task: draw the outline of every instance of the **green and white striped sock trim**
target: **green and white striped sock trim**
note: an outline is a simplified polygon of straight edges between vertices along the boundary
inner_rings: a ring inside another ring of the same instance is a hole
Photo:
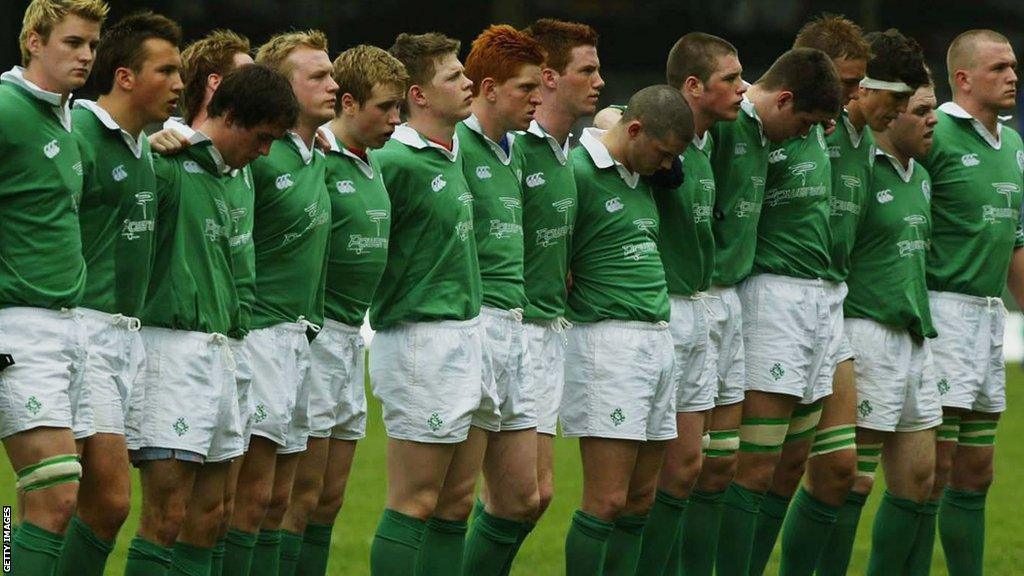
[[[998,424],[998,420],[972,420],[970,421],[962,421],[960,424],[958,440],[959,445],[964,446],[975,446],[984,447],[995,445],[996,429]]]
[[[856,448],[857,450],[857,476],[874,479],[881,457],[882,443],[876,443],[874,444],[858,444]]]
[[[800,405],[794,411],[784,441],[786,443],[796,441],[813,435],[821,417],[822,405],[819,403],[810,405]]]
[[[813,457],[848,449],[851,450],[856,450],[856,428],[854,424],[836,426],[820,430],[815,434],[809,457]]]
[[[961,416],[944,416],[942,423],[937,430],[937,442],[957,442],[959,437],[960,432]]]
[[[33,465],[27,466],[17,472],[16,488],[25,493],[71,482],[78,482],[82,474],[82,468],[77,454],[55,456],[45,459]]]
[[[728,457],[734,455],[738,449],[740,444],[738,429],[730,429],[726,430],[711,430],[708,434],[709,439],[707,447],[704,451],[705,456],[710,458],[721,457]]]
[[[758,453],[772,453],[781,451],[790,422],[789,418],[743,418],[739,431],[740,442],[739,447],[740,451]]]

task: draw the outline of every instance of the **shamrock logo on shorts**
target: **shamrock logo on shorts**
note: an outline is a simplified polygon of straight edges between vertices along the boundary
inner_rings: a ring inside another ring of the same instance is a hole
[[[179,437],[182,436],[189,431],[189,426],[183,417],[181,417],[173,424],[173,428],[176,433]]]
[[[945,378],[943,378],[938,381],[937,386],[940,395],[945,395],[950,389],[949,381]]]
[[[42,409],[42,405],[35,396],[30,396],[26,404],[26,408],[32,415],[36,415]]]
[[[437,431],[441,428],[444,423],[442,419],[441,419],[436,411],[428,418],[427,423],[431,431]]]
[[[615,426],[621,425],[626,419],[621,409],[617,407],[610,415],[612,421]]]
[[[780,363],[775,363],[770,370],[770,374],[776,381],[783,377],[785,373],[784,369]]]
[[[256,408],[253,420],[255,423],[259,423],[265,420],[268,416],[266,408],[263,404],[259,404]]]
[[[868,416],[873,412],[873,408],[868,400],[864,400],[858,405],[858,410],[861,416],[866,418]]]

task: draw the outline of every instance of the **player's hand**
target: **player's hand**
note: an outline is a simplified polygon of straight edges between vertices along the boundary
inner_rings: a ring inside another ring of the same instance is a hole
[[[829,136],[836,130],[837,124],[835,119],[831,119],[821,124],[824,130],[824,134],[826,137]]]
[[[149,142],[152,150],[164,156],[176,154],[185,148],[189,146],[189,139],[172,129],[164,129],[149,136]]]
[[[331,146],[330,143],[324,134],[323,135],[322,129],[318,129],[315,133],[314,144],[315,147],[325,154],[331,150]]]

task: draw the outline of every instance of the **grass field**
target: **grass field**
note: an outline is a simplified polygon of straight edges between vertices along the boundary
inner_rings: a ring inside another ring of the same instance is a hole
[[[1008,401],[1011,409],[1000,425],[997,455],[997,479],[988,500],[987,545],[985,572],[992,575],[1024,574],[1024,549],[1018,523],[1024,508],[1018,489],[1024,484],[1024,467],[1018,467],[1024,460],[1024,375],[1017,366],[1008,369]],[[345,505],[334,532],[330,574],[340,576],[360,576],[369,574],[368,555],[375,526],[384,503],[385,487],[385,438],[378,405],[371,404],[368,437],[359,445]],[[576,441],[559,438],[556,443],[556,494],[553,504],[518,556],[513,576],[551,576],[563,574],[563,542],[572,512],[578,505],[581,488],[580,467]],[[849,574],[865,574],[870,538],[870,528],[881,490],[877,488],[865,509]],[[108,565],[107,575],[123,574],[127,546],[136,529],[139,509],[137,476],[134,486],[132,514],[122,531]],[[0,471],[0,502],[11,505],[15,501],[13,473],[7,464]],[[936,545],[932,574],[938,576],[946,574],[941,547]],[[776,574],[778,563],[774,556],[766,574]]]

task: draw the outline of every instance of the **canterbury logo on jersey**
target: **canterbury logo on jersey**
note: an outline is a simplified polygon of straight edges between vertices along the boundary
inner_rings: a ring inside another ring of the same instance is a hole
[[[83,166],[81,161],[75,163],[72,167],[73,171],[79,176],[83,176],[84,174]]]
[[[828,156],[831,158],[841,158],[841,149],[839,145],[828,146]]]
[[[924,180],[921,185],[922,192],[925,198],[930,201],[931,197],[931,186],[929,181]]]
[[[746,143],[740,142],[735,144],[734,149],[734,155],[738,156],[747,154]]]
[[[492,175],[490,167],[485,165],[480,165],[482,166],[477,166],[475,170],[477,178],[482,180],[492,178]]]
[[[350,180],[343,181],[336,181],[336,188],[339,194],[350,194],[355,193],[356,189],[355,190],[354,182]]]
[[[119,165],[113,169],[111,175],[115,182],[120,182],[126,179],[128,175],[126,168],[122,165]]]
[[[204,171],[196,161],[188,160],[183,162],[182,166],[185,171],[189,173],[200,173]]]
[[[612,213],[622,210],[624,206],[619,197],[615,197],[606,201],[605,206],[607,212]]]
[[[774,164],[785,160],[788,158],[785,150],[780,148],[780,149],[773,150],[769,153],[768,160],[769,164]]]
[[[50,160],[60,153],[60,147],[58,142],[55,138],[45,145],[42,150],[45,156]]]
[[[278,190],[284,190],[294,185],[292,178],[290,173],[286,173],[281,175],[277,177],[275,181],[275,185]]]
[[[431,181],[431,187],[434,192],[438,192],[442,190],[447,184],[443,177],[443,175],[439,174]]]
[[[876,194],[876,198],[879,203],[884,204],[889,202],[894,199],[890,189],[887,189],[880,191]]]
[[[542,171],[537,173],[531,174],[526,176],[525,182],[528,188],[534,188],[545,184],[544,174]]]
[[[962,155],[961,160],[962,164],[967,167],[971,167],[976,166],[980,164],[980,160],[975,152]]]

